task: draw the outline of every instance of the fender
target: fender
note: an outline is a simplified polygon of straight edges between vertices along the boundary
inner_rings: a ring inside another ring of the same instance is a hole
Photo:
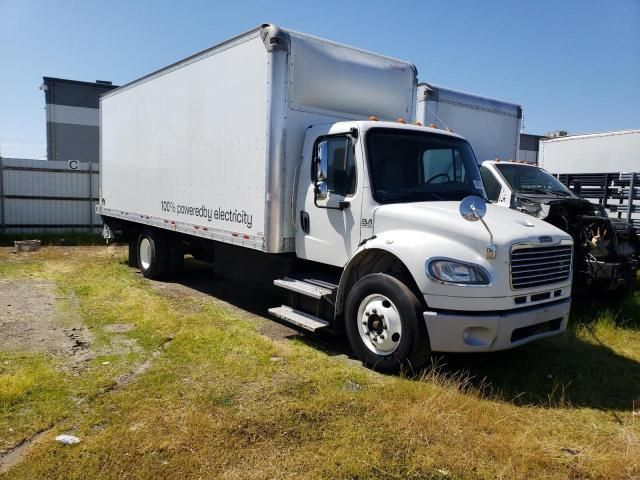
[[[341,314],[353,269],[363,264],[366,257],[375,251],[395,257],[407,270],[410,274],[417,290],[416,294],[421,294],[424,298],[424,294],[449,295],[456,296],[456,289],[461,296],[486,296],[487,292],[482,289],[472,289],[450,285],[443,285],[430,281],[425,271],[426,262],[429,258],[446,255],[456,260],[481,265],[492,274],[495,270],[494,262],[503,262],[507,259],[487,260],[483,254],[487,241],[479,238],[476,245],[470,245],[432,233],[415,230],[391,230],[386,232],[379,233],[359,247],[344,267],[338,286],[335,315]],[[366,273],[374,273],[380,270],[373,268]]]
[[[415,294],[422,294],[419,300],[424,301],[423,293],[433,289],[440,290],[442,286],[431,283],[425,273],[425,262],[429,258],[437,255],[441,256],[443,252],[451,252],[450,256],[463,261],[480,264],[486,267],[491,268],[481,254],[483,246],[487,243],[479,240],[477,250],[448,238],[444,238],[424,231],[408,230],[393,230],[377,234],[359,247],[344,267],[340,280],[336,300],[335,316],[342,313],[345,299],[349,288],[353,270],[365,262],[365,258],[376,252],[380,252],[381,256],[392,256],[404,266],[411,276],[417,290]],[[370,265],[368,273],[380,271],[375,265]],[[446,289],[451,293],[451,286],[447,286]]]

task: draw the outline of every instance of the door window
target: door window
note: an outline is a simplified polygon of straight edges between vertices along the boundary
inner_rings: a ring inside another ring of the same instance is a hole
[[[493,174],[487,167],[481,166],[480,171],[487,195],[488,200],[493,201],[498,201],[501,189],[500,184]]]
[[[321,166],[329,192],[343,196],[351,195],[355,193],[356,179],[356,169],[354,157],[354,151],[352,139],[346,136],[336,136],[334,137],[326,137],[318,142],[316,146],[315,158],[319,158]]]

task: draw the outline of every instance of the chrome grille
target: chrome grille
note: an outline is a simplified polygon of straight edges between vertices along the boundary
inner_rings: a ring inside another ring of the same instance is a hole
[[[521,289],[544,286],[568,280],[571,274],[572,254],[572,245],[561,245],[540,247],[516,244],[512,246],[510,267],[511,287],[515,289]]]

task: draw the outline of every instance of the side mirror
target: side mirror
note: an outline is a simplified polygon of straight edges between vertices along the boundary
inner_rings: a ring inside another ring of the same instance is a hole
[[[489,242],[486,246],[485,255],[486,259],[495,259],[497,255],[497,247],[493,242],[493,235],[487,224],[483,219],[486,213],[487,209],[486,203],[484,199],[478,196],[473,195],[464,198],[460,204],[459,210],[461,215],[465,220],[473,222],[480,221],[489,234]]]
[[[327,177],[328,163],[327,140],[320,142],[317,147],[317,156],[314,160],[315,165],[314,170],[315,199],[325,200],[328,195],[328,186],[326,182]]]
[[[328,153],[327,151],[328,145],[327,141],[322,141],[318,144],[317,151],[317,156],[315,160],[316,165],[315,174],[315,178],[316,182],[320,182],[325,181],[327,177],[328,163]]]
[[[473,195],[464,198],[460,204],[459,211],[461,215],[465,220],[474,222],[480,220],[485,216],[487,208],[486,203],[484,199],[478,196]]]
[[[328,187],[326,182],[322,181],[318,182],[316,182],[315,189],[315,193],[316,199],[323,200],[327,199],[328,193]]]

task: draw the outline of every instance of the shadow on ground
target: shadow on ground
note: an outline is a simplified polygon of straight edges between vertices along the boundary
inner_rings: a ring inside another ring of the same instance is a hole
[[[545,407],[587,407],[605,410],[631,410],[634,402],[640,405],[640,363],[617,354],[598,340],[596,333],[592,332],[590,342],[578,336],[572,327],[564,335],[540,341],[508,351],[479,354],[433,354],[432,363],[423,374],[415,376],[416,381],[429,381],[429,373],[435,368],[440,376],[452,378],[468,378],[470,386],[480,389],[488,398],[510,402],[516,405],[535,405]],[[353,359],[347,339],[320,333],[309,334],[278,322],[267,314],[267,309],[282,304],[282,298],[276,294],[254,288],[214,275],[211,265],[189,259],[185,264],[185,271],[181,276],[161,284],[163,288],[179,287],[218,299],[265,320],[260,328],[262,333],[276,339],[296,339],[331,356],[341,356]],[[590,324],[587,320],[610,308],[607,304],[594,310],[594,305],[581,307],[573,317],[590,329]],[[637,328],[638,324],[633,314],[637,308],[633,302],[615,304],[621,311],[622,322]]]

